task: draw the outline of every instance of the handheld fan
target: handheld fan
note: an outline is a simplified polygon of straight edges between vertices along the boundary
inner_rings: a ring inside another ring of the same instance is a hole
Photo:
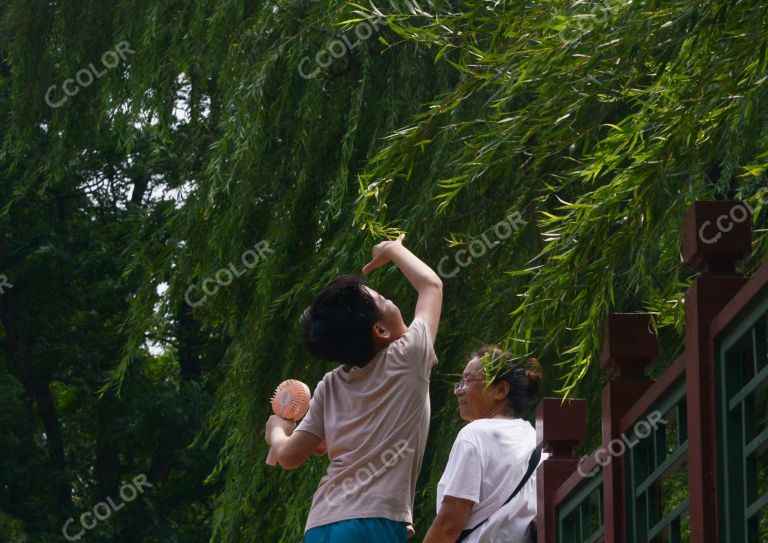
[[[309,387],[301,381],[290,379],[279,384],[271,400],[272,409],[275,415],[282,418],[296,422],[306,414],[309,408],[310,398],[311,397]],[[273,466],[277,463],[271,448],[267,460],[267,464]]]

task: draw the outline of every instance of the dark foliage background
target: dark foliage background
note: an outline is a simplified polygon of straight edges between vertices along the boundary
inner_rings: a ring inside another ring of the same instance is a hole
[[[297,318],[315,292],[338,274],[359,271],[376,240],[406,231],[406,244],[428,263],[452,271],[457,251],[517,211],[527,224],[445,281],[445,311],[436,347],[441,363],[433,377],[433,426],[416,503],[418,541],[434,515],[434,490],[459,424],[450,383],[479,342],[499,341],[518,354],[536,353],[545,365],[547,393],[590,398],[593,444],[599,432],[596,408],[603,376],[595,363],[601,322],[608,311],[653,311],[665,351],[653,371],[660,372],[681,348],[682,296],[691,275],[678,264],[681,214],[694,199],[745,198],[755,207],[756,249],[746,271],[765,258],[766,80],[768,63],[765,2],[627,1],[395,1],[361,4],[328,0],[60,1],[6,0],[0,6],[0,269],[12,285],[0,295],[0,541],[59,542],[64,521],[91,509],[143,473],[154,487],[84,536],[90,542],[297,541],[324,464],[319,458],[290,474],[267,468],[262,434],[272,388],[287,376],[314,384],[330,367],[311,361],[298,342]],[[415,296],[395,269],[376,272],[370,281],[411,316]],[[184,295],[232,264],[245,272],[199,304],[187,304]],[[242,255],[262,240],[273,250],[250,269],[242,270]],[[88,69],[100,75],[68,97],[63,84]],[[387,20],[364,40],[361,26],[380,16]],[[353,44],[337,56],[317,54],[343,40]],[[108,53],[125,42],[130,50],[114,65]]]

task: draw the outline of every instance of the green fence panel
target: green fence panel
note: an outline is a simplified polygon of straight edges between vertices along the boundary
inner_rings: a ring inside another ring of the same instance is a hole
[[[740,315],[716,339],[716,376],[718,419],[718,448],[719,494],[721,525],[721,542],[726,543],[763,543],[768,541],[768,424],[766,424],[768,403],[768,295],[763,297]]]
[[[603,479],[602,469],[592,477],[585,478],[584,482],[578,486],[570,495],[557,506],[557,543],[604,543]]]
[[[627,500],[627,538],[630,543],[680,543],[690,541],[687,456],[688,450],[687,430],[686,385],[685,377],[681,376],[661,397],[648,412],[627,434],[628,447],[625,456],[625,484]],[[650,430],[646,421],[660,419],[660,423]]]

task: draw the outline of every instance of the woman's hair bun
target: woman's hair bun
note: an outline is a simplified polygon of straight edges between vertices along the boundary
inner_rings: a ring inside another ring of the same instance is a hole
[[[543,375],[541,364],[537,357],[531,357],[524,364],[527,381],[526,391],[528,398],[532,399],[539,393],[541,386],[541,382]]]

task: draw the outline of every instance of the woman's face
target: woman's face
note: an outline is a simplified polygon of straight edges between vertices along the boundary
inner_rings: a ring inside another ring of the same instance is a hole
[[[506,401],[505,396],[499,389],[499,385],[492,385],[487,388],[485,386],[485,378],[480,359],[475,357],[466,365],[462,376],[466,383],[466,387],[462,390],[455,391],[459,404],[460,415],[462,419],[469,422],[483,418],[492,417],[502,409]]]

